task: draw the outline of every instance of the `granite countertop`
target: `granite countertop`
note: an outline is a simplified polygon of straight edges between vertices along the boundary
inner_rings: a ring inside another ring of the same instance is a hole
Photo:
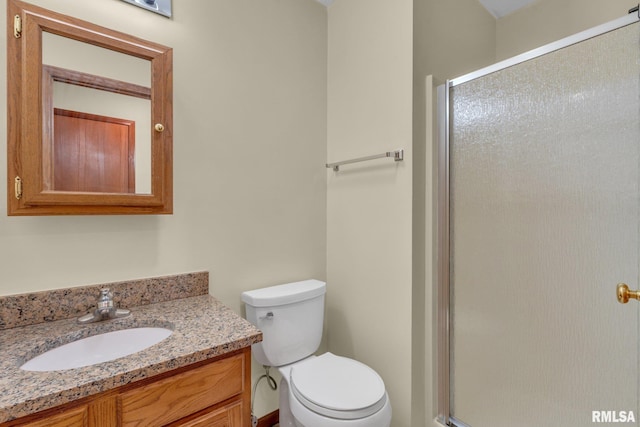
[[[210,295],[202,295],[131,308],[132,313],[130,317],[83,325],[79,325],[74,318],[0,330],[0,423],[17,418],[98,393],[197,362],[223,355],[249,346],[262,340],[262,332]],[[147,326],[157,326],[173,329],[172,335],[159,343],[137,353],[114,360],[87,367],[54,372],[35,372],[23,371],[19,367],[29,359],[50,349],[85,337],[115,330]]]

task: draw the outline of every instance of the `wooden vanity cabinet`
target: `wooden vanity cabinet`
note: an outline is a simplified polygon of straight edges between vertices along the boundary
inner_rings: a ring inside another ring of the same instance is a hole
[[[197,364],[183,368],[91,397],[7,423],[0,424],[0,427],[18,426],[37,427],[180,427],[249,427],[251,423],[250,410],[251,388],[251,364],[250,347],[211,362]]]

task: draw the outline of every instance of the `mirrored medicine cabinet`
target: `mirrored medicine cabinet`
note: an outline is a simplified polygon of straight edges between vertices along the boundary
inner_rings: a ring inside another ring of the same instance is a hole
[[[172,49],[122,33],[17,0],[7,0],[7,64],[8,94],[7,111],[8,215],[155,214],[171,214],[173,209],[172,155]]]

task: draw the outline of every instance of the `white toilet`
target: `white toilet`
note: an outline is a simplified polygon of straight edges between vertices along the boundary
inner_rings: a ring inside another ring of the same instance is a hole
[[[389,427],[391,420],[391,406],[382,378],[370,367],[355,360],[334,355],[328,352],[316,357],[312,354],[318,349],[322,336],[326,283],[316,280],[308,280],[243,292],[241,297],[246,307],[246,318],[263,332],[263,342],[252,345],[252,352],[257,362],[266,366],[278,367],[281,374],[279,415],[281,427]]]

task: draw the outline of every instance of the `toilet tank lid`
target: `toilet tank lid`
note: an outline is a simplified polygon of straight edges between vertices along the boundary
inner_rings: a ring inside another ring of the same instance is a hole
[[[313,279],[279,285],[243,292],[240,297],[245,304],[255,307],[266,307],[283,305],[311,299],[318,296],[324,295],[326,291],[326,283],[322,281]]]

